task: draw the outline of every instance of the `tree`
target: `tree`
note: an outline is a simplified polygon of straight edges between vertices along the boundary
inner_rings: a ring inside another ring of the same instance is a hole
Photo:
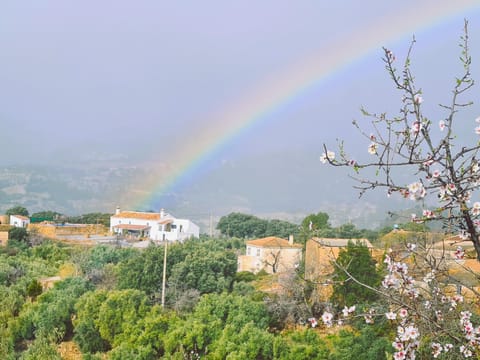
[[[412,74],[410,57],[415,40],[413,40],[400,73],[395,66],[396,58],[390,50],[384,49],[383,61],[396,89],[400,91],[402,98],[402,105],[399,114],[392,116],[385,113],[375,114],[362,109],[363,115],[371,119],[371,131],[362,128],[355,120],[354,125],[370,143],[367,148],[372,158],[371,162],[361,163],[349,156],[342,142],[340,146],[340,158],[336,161],[335,154],[324,145],[325,151],[321,158],[323,162],[336,166],[349,166],[353,168],[361,195],[367,191],[384,188],[388,195],[398,194],[423,206],[422,214],[412,215],[412,221],[419,222],[430,221],[434,219],[443,221],[446,227],[459,231],[461,237],[473,243],[478,261],[480,258],[480,202],[470,203],[470,199],[480,186],[479,142],[477,138],[480,133],[479,118],[471,121],[473,137],[469,140],[463,138],[459,144],[458,130],[460,126],[459,119],[461,111],[473,103],[465,96],[475,83],[470,74],[471,58],[469,50],[467,21],[465,23],[464,34],[461,38],[461,52],[460,60],[463,66],[463,72],[455,79],[449,103],[439,105],[444,112],[444,118],[435,124],[424,112],[422,88],[418,87]],[[359,176],[360,172],[367,168],[374,168],[376,176],[372,179]],[[412,182],[405,183],[405,173],[411,174]]]
[[[298,225],[286,221],[274,219],[270,220],[261,219],[255,216],[241,213],[231,213],[228,215],[222,217],[217,225],[217,229],[224,235],[231,237],[246,238],[258,238],[270,236],[287,237],[298,233],[299,229]]]
[[[394,85],[402,93],[402,106],[399,115],[376,114],[363,110],[363,114],[371,119],[372,133],[353,123],[369,142],[368,151],[374,160],[362,164],[350,157],[341,142],[339,160],[335,159],[335,153],[324,147],[325,152],[321,157],[322,162],[337,166],[351,166],[357,174],[358,187],[361,195],[369,190],[384,189],[389,196],[396,194],[422,205],[422,214],[412,214],[412,221],[416,223],[441,219],[447,230],[458,231],[460,240],[472,241],[476,259],[480,261],[480,202],[469,203],[480,186],[480,164],[478,160],[480,144],[477,138],[480,133],[480,117],[470,123],[475,137],[470,140],[458,136],[460,113],[473,103],[465,98],[474,83],[470,75],[471,58],[469,54],[468,25],[466,20],[460,46],[463,72],[455,78],[449,103],[439,105],[445,114],[436,127],[423,110],[423,91],[416,84],[411,69],[410,55],[416,39],[413,40],[399,75],[395,66],[396,58],[390,50],[384,49],[384,63]],[[480,296],[478,290],[464,278],[459,278],[451,269],[454,265],[461,268],[465,253],[461,246],[447,254],[445,247],[435,248],[426,243],[407,243],[404,251],[389,251],[384,260],[386,274],[379,288],[367,284],[342,266],[346,281],[357,284],[383,297],[385,303],[364,310],[362,315],[367,323],[372,323],[380,316],[389,321],[396,332],[392,337],[394,350],[393,359],[431,358],[459,359],[478,356],[480,345],[478,321],[474,302],[467,301],[466,294],[476,299]],[[333,325],[334,315],[326,311],[321,317],[326,326]],[[364,177],[359,175],[365,167],[375,169],[375,178]],[[478,285],[478,275],[469,268],[462,268],[474,277],[473,283]],[[344,316],[337,316],[343,321],[355,307],[343,309]],[[408,173],[413,182],[402,176]],[[468,292],[460,291],[467,286]]]
[[[200,247],[194,252],[187,255],[183,261],[179,262],[173,266],[172,273],[168,280],[168,285],[172,288],[176,288],[182,291],[189,289],[196,289],[202,294],[215,292],[219,293],[230,290],[237,270],[237,257],[232,251],[213,251],[207,248]]]
[[[95,323],[102,338],[109,342],[113,346],[118,345],[128,338],[129,328],[135,325],[139,320],[144,318],[148,311],[150,310],[145,293],[137,290],[129,289],[109,292],[105,300],[100,306],[98,315],[98,319]]]
[[[47,210],[49,211],[44,211],[33,213],[31,216],[31,222],[54,221],[60,218],[64,216],[62,214],[55,211]]]
[[[266,226],[266,222],[254,216],[240,213],[232,213],[228,215],[221,218],[217,225],[217,229],[224,235],[231,237],[247,238],[254,237],[262,237],[265,232]]]
[[[322,212],[318,212],[317,214],[311,214],[304,218],[301,225],[303,229],[316,230],[327,228],[331,227],[328,221],[330,216],[326,213]]]
[[[66,221],[73,223],[88,224],[100,224],[105,226],[108,227],[110,226],[110,218],[112,214],[108,213],[88,213],[78,216],[71,216],[66,218]]]
[[[9,230],[9,239],[25,243],[29,242],[28,241],[28,234],[26,229],[21,227],[14,227]]]
[[[8,209],[5,213],[5,214],[10,216],[12,215],[16,215],[29,216],[29,213],[27,209],[26,208],[19,205],[17,205],[13,207]]]
[[[371,302],[378,298],[378,294],[370,289],[366,288],[363,284],[374,287],[378,286],[381,280],[380,276],[377,272],[376,263],[373,259],[367,246],[361,243],[355,244],[350,241],[345,249],[341,249],[337,258],[333,263],[335,267],[333,279],[334,283],[333,288],[333,293],[331,299],[334,304],[340,307],[349,306],[360,303],[366,303]],[[357,279],[362,285],[356,282],[351,280],[351,276]]]

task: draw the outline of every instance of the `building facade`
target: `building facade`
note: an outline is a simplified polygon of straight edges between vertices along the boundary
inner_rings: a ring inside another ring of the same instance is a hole
[[[300,263],[302,256],[302,245],[293,243],[293,236],[288,241],[284,239],[276,237],[267,237],[246,242],[246,255],[239,256],[238,261],[238,271],[247,271],[256,273],[263,269],[269,274],[289,272],[294,271]]]
[[[111,233],[126,236],[130,238],[143,239],[149,239],[153,241],[183,241],[189,238],[199,238],[199,227],[191,221],[187,219],[179,219],[167,213],[163,209],[158,213],[127,211],[121,211],[118,207],[115,214],[110,219],[110,229]]]
[[[30,223],[30,219],[28,217],[21,215],[10,215],[10,225],[16,227],[18,227],[27,228]]]

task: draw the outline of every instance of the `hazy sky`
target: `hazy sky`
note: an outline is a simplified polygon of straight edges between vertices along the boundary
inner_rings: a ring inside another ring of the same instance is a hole
[[[469,19],[475,75],[480,75],[477,64],[480,60],[480,7],[472,1],[410,1],[394,2],[381,0],[309,1],[160,1],[156,0],[116,1],[13,0],[0,2],[0,147],[3,155],[0,163],[56,163],[110,159],[131,162],[153,161],[167,163],[181,159],[186,165],[193,160],[193,153],[204,151],[210,143],[220,143],[204,166],[217,170],[226,164],[263,159],[257,166],[268,167],[264,159],[294,152],[317,160],[324,142],[332,143],[338,138],[352,139],[351,119],[360,118],[358,109],[363,105],[376,111],[397,110],[400,96],[393,91],[383,70],[381,45],[388,46],[402,59],[414,33],[417,40],[414,56],[414,67],[423,86],[426,100],[432,99],[434,105],[446,98],[451,80],[461,69],[458,63],[458,39],[462,32],[463,18]],[[283,79],[301,77],[303,67],[319,65],[332,57],[340,67],[326,67],[325,74],[307,86],[282,84]],[[268,112],[241,132],[236,130],[244,121],[240,118],[231,123],[227,116],[233,112],[240,113],[253,101],[258,101],[249,114],[269,108]],[[279,100],[262,100],[264,95],[274,91],[278,81],[279,87],[286,86]],[[432,16],[435,10],[449,7],[448,11]],[[200,137],[204,143],[194,147]],[[188,145],[190,153],[181,154]],[[224,177],[228,179],[228,166]]]

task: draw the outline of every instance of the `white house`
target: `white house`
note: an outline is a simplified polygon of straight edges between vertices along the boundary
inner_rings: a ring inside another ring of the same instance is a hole
[[[111,216],[110,221],[110,231],[115,234],[129,235],[134,238],[148,238],[153,241],[183,241],[192,237],[199,238],[199,227],[191,221],[187,219],[179,219],[167,213],[162,209],[159,213],[128,211],[121,211],[117,207],[115,215]]]
[[[21,215],[10,215],[10,225],[17,227],[27,228],[28,224],[30,223],[30,219],[28,217]]]

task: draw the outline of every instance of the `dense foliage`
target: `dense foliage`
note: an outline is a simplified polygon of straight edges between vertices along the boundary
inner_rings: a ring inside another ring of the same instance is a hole
[[[5,214],[8,215],[16,215],[29,216],[29,212],[28,211],[25,207],[18,205],[15,206],[6,210]]]
[[[333,277],[334,284],[333,286],[332,303],[341,308],[352,305],[372,302],[378,298],[378,294],[364,285],[370,286],[374,288],[380,284],[381,277],[376,268],[376,263],[372,257],[369,250],[365,244],[349,242],[345,249],[341,249],[338,256],[333,264],[335,269]],[[352,277],[359,281],[361,284],[352,280]]]
[[[257,281],[264,281],[265,277],[242,273],[236,274],[236,254],[243,242],[236,239],[202,239],[169,246],[167,270],[167,301],[165,309],[159,305],[164,247],[152,247],[142,250],[109,246],[83,247],[67,247],[49,242],[12,252],[5,249],[0,255],[0,359],[60,359],[56,344],[72,338],[86,359],[100,359],[104,353],[107,359],[207,358],[212,359],[350,359],[347,347],[356,346],[360,349],[373,336],[375,341],[388,341],[379,335],[348,332],[325,337],[304,323],[312,310],[301,303],[309,300],[312,292],[300,278],[291,278],[292,283],[284,285],[289,289],[283,296],[265,293],[255,288]],[[71,269],[64,279],[55,282],[51,289],[42,286],[50,276],[65,273],[66,269]],[[304,324],[292,329],[291,324]]]
[[[246,238],[261,238],[271,236],[286,238],[290,235],[295,235],[299,233],[299,226],[282,220],[269,220],[261,219],[253,215],[238,213],[230,213],[230,214],[221,218],[217,225],[217,229],[220,230],[221,234],[231,237]]]

